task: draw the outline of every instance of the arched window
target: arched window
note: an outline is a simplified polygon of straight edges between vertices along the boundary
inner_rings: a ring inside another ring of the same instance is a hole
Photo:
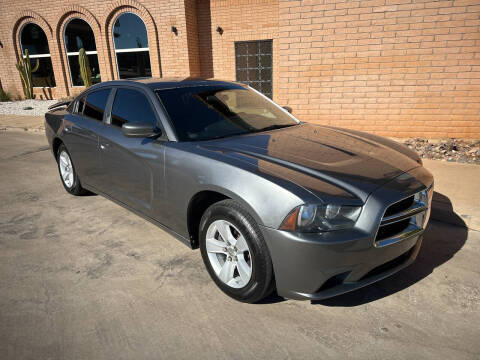
[[[130,78],[147,77],[151,77],[151,69],[147,34],[146,27],[141,18],[132,13],[124,13],[116,19],[113,28],[113,33],[114,45],[117,63],[118,74],[121,79]]]
[[[92,76],[92,83],[97,83],[101,81],[97,52],[94,35],[92,30],[88,23],[83,20],[78,18],[74,18],[66,25],[65,30],[64,39],[70,72],[71,82],[73,86],[84,86],[81,76],[79,62],[79,49],[84,48],[90,65]]]
[[[29,55],[32,69],[36,68],[37,61],[39,65],[38,69],[32,73],[32,81],[34,87],[54,87],[56,86],[48,43],[47,37],[41,27],[34,23],[28,23],[21,29],[20,41],[21,43],[22,55],[25,59],[25,51],[27,48]]]

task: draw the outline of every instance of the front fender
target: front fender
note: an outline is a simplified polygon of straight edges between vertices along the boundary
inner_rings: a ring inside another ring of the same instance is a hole
[[[264,226],[262,218],[254,208],[251,203],[247,202],[244,198],[240,196],[236,193],[230,190],[216,184],[206,184],[199,187],[197,192],[192,196],[190,200],[191,200],[198,194],[206,191],[210,191],[218,193],[239,203],[244,209],[248,211],[250,215],[254,218],[257,223]]]
[[[192,145],[171,144],[167,147],[165,165],[166,189],[165,212],[161,217],[166,219],[167,225],[184,236],[188,236],[187,218],[188,214],[188,207],[192,198],[201,191],[215,191],[240,203],[252,216],[258,224],[268,227],[277,228],[292,209],[310,199],[317,199],[312,193],[300,186],[289,181],[261,171],[253,164],[244,162],[237,159],[226,159],[220,154],[208,152],[208,158],[202,150],[198,150]],[[183,147],[188,147],[189,151],[185,151]]]

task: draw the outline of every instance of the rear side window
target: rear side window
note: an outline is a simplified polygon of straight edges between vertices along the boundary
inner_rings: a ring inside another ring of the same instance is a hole
[[[134,122],[150,123],[156,126],[156,118],[149,101],[143,93],[132,89],[118,88],[116,94],[112,109],[112,116],[111,121],[112,125],[120,127],[125,123],[136,123]]]
[[[84,106],[83,113],[84,116],[100,121],[102,121],[105,110],[106,104],[110,93],[110,89],[104,89],[106,90],[101,90],[93,92],[87,95]],[[79,113],[81,109],[82,102],[80,102],[79,107]]]

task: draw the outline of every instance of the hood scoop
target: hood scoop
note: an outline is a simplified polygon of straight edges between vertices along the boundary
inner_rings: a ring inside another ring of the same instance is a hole
[[[341,188],[360,197],[363,201],[377,188],[394,178],[409,170],[419,166],[414,160],[394,149],[375,142],[370,139],[364,139],[357,135],[353,136],[330,128],[306,124],[300,125],[272,131],[212,141],[201,144],[211,150],[238,153],[260,160],[265,161],[317,178]]]

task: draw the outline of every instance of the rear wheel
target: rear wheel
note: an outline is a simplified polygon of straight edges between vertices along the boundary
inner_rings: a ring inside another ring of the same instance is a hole
[[[234,201],[230,200],[225,200],[214,204],[204,213],[200,225],[200,248],[205,265],[210,275],[220,289],[234,299],[245,302],[254,303],[259,301],[270,294],[274,288],[273,269],[271,259],[267,247],[257,224],[247,211]]]
[[[61,144],[57,151],[57,162],[61,180],[64,187],[67,192],[73,195],[84,195],[87,191],[82,188],[80,181],[75,169],[73,162],[69,153],[64,144]]]

